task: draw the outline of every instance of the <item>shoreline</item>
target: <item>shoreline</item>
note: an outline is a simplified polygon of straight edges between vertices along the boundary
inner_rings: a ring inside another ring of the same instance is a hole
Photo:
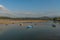
[[[4,19],[0,19],[0,24],[12,24],[24,22],[47,22],[49,20],[12,20]]]

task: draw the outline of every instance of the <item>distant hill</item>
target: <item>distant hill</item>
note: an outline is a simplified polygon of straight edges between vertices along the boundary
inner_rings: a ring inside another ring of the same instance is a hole
[[[0,19],[11,19],[18,20],[16,19],[21,20],[47,20],[52,18],[50,18],[45,16],[43,17],[39,17],[35,18],[31,17],[33,18],[28,17],[24,17],[23,19],[23,17],[19,18],[14,18],[10,17],[0,16]]]

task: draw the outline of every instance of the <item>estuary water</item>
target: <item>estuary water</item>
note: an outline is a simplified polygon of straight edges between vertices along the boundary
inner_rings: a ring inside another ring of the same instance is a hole
[[[22,23],[23,25],[18,24],[20,23],[14,24],[7,24],[9,25],[4,24],[0,24],[0,40],[60,40],[60,24],[58,23],[54,23],[51,21],[47,21],[49,22],[42,22],[36,23],[38,22],[32,23]],[[34,27],[30,28],[26,28],[29,26],[27,25],[32,25]],[[53,27],[52,24],[55,24],[56,26],[57,27]]]

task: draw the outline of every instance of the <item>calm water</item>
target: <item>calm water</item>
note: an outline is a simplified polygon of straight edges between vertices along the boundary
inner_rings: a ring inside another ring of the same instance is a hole
[[[4,24],[0,24],[0,40],[59,40],[60,38],[60,24],[59,23],[55,23],[56,27],[52,27],[52,23],[53,25],[54,23],[50,21],[49,22],[45,22],[37,23],[23,23],[23,26],[21,26],[18,24],[10,24],[6,25]],[[27,28],[28,25],[33,25],[33,28]]]

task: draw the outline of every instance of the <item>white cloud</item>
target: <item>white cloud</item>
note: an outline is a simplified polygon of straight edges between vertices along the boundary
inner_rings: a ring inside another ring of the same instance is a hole
[[[16,17],[35,17],[48,16],[60,16],[60,11],[43,11],[41,12],[42,11],[38,12],[34,11],[36,12],[28,11],[20,11],[14,12],[10,11],[2,5],[0,5],[0,11],[2,11],[2,14],[0,12],[0,15],[7,15],[5,16]]]
[[[2,11],[4,13],[9,13],[9,10],[7,9],[2,5],[0,5],[0,11]]]

